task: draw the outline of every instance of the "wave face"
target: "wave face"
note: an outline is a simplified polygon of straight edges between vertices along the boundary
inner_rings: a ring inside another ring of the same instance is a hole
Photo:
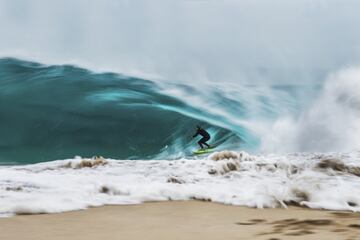
[[[72,66],[45,66],[40,64],[12,59],[1,59],[0,64],[0,127],[2,135],[0,142],[0,159],[3,163],[22,163],[37,162],[68,158],[77,155],[85,156],[102,155],[115,158],[126,159],[132,158],[139,159],[153,158],[166,150],[161,156],[171,158],[178,154],[177,148],[185,149],[192,142],[189,138],[193,133],[196,124],[201,124],[208,128],[220,143],[226,139],[228,143],[240,143],[241,139],[229,130],[206,123],[198,120],[205,115],[199,110],[186,104],[177,98],[160,93],[160,88],[155,83],[137,78],[133,78],[111,73],[96,74],[89,71]]]
[[[88,70],[69,65],[55,65],[49,66],[10,58],[0,59],[0,128],[3,138],[0,139],[0,160],[2,164],[30,163],[69,158],[76,156],[90,156],[99,155],[119,159],[171,159],[189,156],[198,145],[191,138],[197,125],[203,125],[212,135],[211,145],[221,145],[222,149],[243,149],[256,152],[261,146],[262,137],[274,120],[283,115],[293,115],[299,112],[304,101],[304,87],[278,86],[263,87],[249,86],[207,85],[202,84],[196,87],[182,84],[158,84],[152,81],[111,73],[95,73]]]
[[[357,149],[360,132],[358,121],[359,115],[358,83],[359,69],[345,69],[329,77],[323,86],[269,85],[237,85],[221,83],[206,83],[189,85],[160,81],[156,82],[114,73],[97,73],[71,65],[46,65],[10,58],[0,59],[0,131],[3,135],[0,139],[0,164],[17,164],[41,162],[78,156],[90,156],[99,155],[116,159],[169,159],[188,158],[197,145],[191,138],[197,125],[201,125],[210,131],[212,138],[210,143],[218,146],[218,150],[226,149],[280,153],[295,152],[330,152],[353,151]]]

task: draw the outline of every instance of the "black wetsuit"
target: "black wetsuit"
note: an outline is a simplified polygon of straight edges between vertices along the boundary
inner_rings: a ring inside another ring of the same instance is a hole
[[[196,133],[193,137],[193,138],[199,135],[203,136],[202,137],[198,142],[198,143],[203,150],[203,144],[207,146],[207,147],[211,147],[206,143],[210,138],[210,134],[205,130],[201,128],[198,128]]]

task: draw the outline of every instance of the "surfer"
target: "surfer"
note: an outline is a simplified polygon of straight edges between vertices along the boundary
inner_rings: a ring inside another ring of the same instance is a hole
[[[199,146],[200,144],[201,149],[204,149],[203,145],[206,145],[209,149],[210,147],[211,146],[206,143],[210,138],[210,134],[205,130],[199,126],[197,126],[197,130],[195,134],[194,136],[193,134],[193,138],[194,138],[199,135],[203,136],[202,137],[198,142]]]

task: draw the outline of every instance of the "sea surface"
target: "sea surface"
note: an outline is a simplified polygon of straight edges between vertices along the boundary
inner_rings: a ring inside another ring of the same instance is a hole
[[[193,85],[168,81],[157,81],[108,72],[97,72],[72,65],[49,65],[12,58],[1,58],[0,66],[0,215],[62,212],[109,204],[137,204],[148,201],[189,200],[193,199],[260,208],[298,205],[311,208],[360,211],[360,156],[359,147],[360,125],[359,70],[347,69],[333,75],[322,85],[248,85],[217,83]],[[211,137],[210,144],[217,146],[211,155],[193,156],[192,152],[197,149],[196,141],[192,139],[197,124],[210,131]]]

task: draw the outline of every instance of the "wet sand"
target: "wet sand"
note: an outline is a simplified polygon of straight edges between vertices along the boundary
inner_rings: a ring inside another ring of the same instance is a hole
[[[136,239],[158,240],[163,239],[199,239],[214,240],[222,239],[226,240],[239,239],[271,240],[298,239],[355,240],[360,238],[360,213],[341,212],[314,210],[292,207],[288,209],[257,209],[223,205],[214,203],[195,201],[187,202],[165,202],[147,203],[139,205],[115,206],[108,206],[79,211],[56,214],[28,215],[19,215],[12,218],[0,218],[0,239],[9,240],[61,240],[65,239],[84,240],[115,240],[123,239],[127,240]]]

